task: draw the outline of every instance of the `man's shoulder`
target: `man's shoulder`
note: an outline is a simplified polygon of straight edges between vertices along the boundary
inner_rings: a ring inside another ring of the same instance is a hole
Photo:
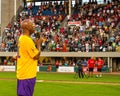
[[[33,40],[28,36],[23,35],[21,36],[20,36],[19,40],[21,40],[28,41],[28,42]]]

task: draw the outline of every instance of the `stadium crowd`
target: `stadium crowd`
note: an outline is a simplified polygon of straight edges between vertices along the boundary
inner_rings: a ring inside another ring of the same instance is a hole
[[[73,15],[69,18],[68,17],[68,21],[81,21],[81,22],[80,26],[72,28],[74,30],[70,29],[70,33],[73,34],[74,39],[72,39],[75,43],[73,48],[77,47],[77,49],[83,52],[96,51],[105,51],[103,52],[110,51],[116,51],[116,47],[120,45],[120,36],[119,31],[116,30],[116,26],[118,25],[120,18],[119,14],[120,12],[120,6],[118,2],[117,1],[115,2],[108,2],[108,4],[103,5],[99,5],[95,2],[90,4],[86,4],[83,6],[76,5],[76,7]]]
[[[78,52],[76,51],[87,52],[99,52],[104,51],[102,52],[111,51],[117,51],[117,49],[120,45],[120,34],[118,29],[117,28],[119,24],[120,16],[120,0],[116,0],[112,2],[108,2],[107,4],[97,4],[97,2],[94,2],[82,5],[76,4],[75,5],[73,13],[70,17],[68,14],[68,2],[66,2],[58,4],[58,1],[54,2],[54,4],[50,3],[44,3],[39,6],[34,6],[31,2],[30,6],[26,6],[17,18],[17,21],[12,22],[7,25],[3,34],[3,40],[1,46],[1,51],[10,52],[16,52],[17,50],[17,40],[21,34],[22,32],[20,25],[22,21],[23,20],[27,18],[32,20],[34,21],[36,25],[35,24],[36,29],[35,32],[36,33],[31,36],[33,39],[35,38],[37,33],[40,33],[40,35],[43,41],[42,44],[42,51],[50,51],[65,52],[69,51],[69,52],[73,51]],[[66,22],[70,22],[70,21],[74,22],[76,21],[80,21],[80,25],[78,26],[71,26],[65,25],[67,26],[61,26]]]

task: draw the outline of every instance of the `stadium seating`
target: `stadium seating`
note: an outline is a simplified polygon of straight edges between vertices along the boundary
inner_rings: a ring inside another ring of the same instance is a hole
[[[18,21],[14,22],[11,23],[6,26],[3,38],[3,42],[2,43],[6,46],[0,50],[3,51],[10,52],[17,51],[17,43],[16,41],[19,37],[22,31],[21,32],[20,26],[20,22],[26,18],[29,18],[35,21],[36,25],[36,32],[41,32],[41,37],[44,41],[42,44],[42,51],[52,51],[65,52],[69,51],[69,52],[73,51],[78,52],[78,51],[83,52],[97,52],[116,51],[116,50],[120,45],[120,37],[119,32],[116,28],[119,23],[120,18],[118,9],[119,5],[119,3],[113,2],[106,4],[100,5],[95,3],[91,4],[85,4],[81,6],[82,5],[76,4],[76,5],[73,9],[73,13],[70,18],[69,17],[67,21],[64,21],[68,13],[66,13],[67,7],[66,9],[67,4],[59,4],[58,6],[57,1],[54,5],[54,6],[50,4],[38,6],[35,6],[31,5],[24,9],[23,10],[18,17]],[[65,26],[61,27],[61,25],[65,22],[69,22],[69,21],[73,22],[75,21],[79,21],[82,23],[78,26],[74,26],[76,27],[70,26]],[[33,37],[34,39],[34,35],[32,35]]]

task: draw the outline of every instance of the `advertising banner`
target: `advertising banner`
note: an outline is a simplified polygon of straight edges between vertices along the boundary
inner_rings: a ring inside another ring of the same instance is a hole
[[[74,72],[74,67],[66,66],[59,66],[58,71],[59,72]]]
[[[15,72],[16,70],[16,66],[0,66],[0,71],[11,71]],[[37,68],[37,72],[39,72],[39,65]]]
[[[68,24],[68,26],[80,26],[81,22],[79,21],[69,21]]]

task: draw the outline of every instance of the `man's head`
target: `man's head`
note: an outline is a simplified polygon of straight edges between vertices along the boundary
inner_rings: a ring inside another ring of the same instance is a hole
[[[22,21],[21,26],[21,29],[22,27],[24,34],[26,31],[27,30],[31,36],[32,33],[34,33],[35,25],[30,19],[24,19],[26,20]]]

